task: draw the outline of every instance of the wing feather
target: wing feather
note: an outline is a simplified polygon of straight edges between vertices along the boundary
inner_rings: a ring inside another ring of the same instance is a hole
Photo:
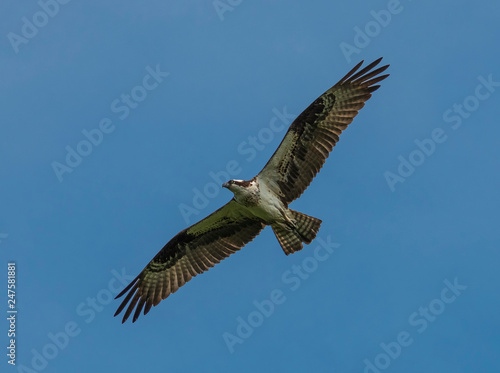
[[[133,312],[133,323],[137,320],[143,310],[146,315],[154,305],[155,306],[198,274],[202,273],[240,249],[254,238],[265,226],[263,222],[252,216],[239,204],[233,200],[206,218],[179,233],[169,242],[160,251],[141,272],[116,298],[126,295],[116,312],[115,317],[125,309],[122,322],[126,321]]]
[[[361,69],[363,61],[358,64],[336,84],[317,99],[294,120],[279,147],[257,177],[265,182],[282,200],[287,205],[301,195],[319,171],[335,145],[339,140],[341,134],[353,120],[365,103],[380,86],[375,84],[387,78],[388,74],[381,75],[390,65],[386,65],[375,69],[382,59],[380,58]]]

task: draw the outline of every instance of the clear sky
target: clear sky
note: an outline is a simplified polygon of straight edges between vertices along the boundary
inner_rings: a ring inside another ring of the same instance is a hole
[[[0,282],[3,306],[1,372],[127,372],[150,371],[187,372],[498,372],[500,343],[499,162],[500,53],[498,48],[500,3],[492,1],[290,1],[94,1],[45,0],[2,4],[0,28],[0,115]],[[290,207],[324,220],[317,239],[299,253],[286,257],[269,227],[241,251],[196,278],[133,324],[112,316],[120,302],[112,299],[149,261],[173,235],[226,203],[233,195],[219,186],[227,178],[249,179],[259,172],[281,140],[291,120],[361,60],[372,61],[382,55],[391,75],[355,119],[308,190]],[[8,363],[7,265],[16,262],[15,368]]]

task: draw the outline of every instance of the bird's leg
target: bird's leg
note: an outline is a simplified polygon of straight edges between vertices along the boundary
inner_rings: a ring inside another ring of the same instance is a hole
[[[291,229],[293,230],[296,227],[295,220],[289,217],[286,210],[282,210],[281,212],[285,220],[286,225]]]

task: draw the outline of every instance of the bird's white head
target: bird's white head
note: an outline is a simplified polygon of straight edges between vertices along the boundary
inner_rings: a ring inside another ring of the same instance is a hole
[[[222,185],[223,187],[228,189],[233,192],[237,200],[240,198],[244,198],[249,197],[249,195],[258,195],[258,185],[257,180],[253,179],[249,181],[232,179]]]

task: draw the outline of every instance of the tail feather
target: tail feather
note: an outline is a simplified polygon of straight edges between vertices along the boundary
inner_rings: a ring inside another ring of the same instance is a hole
[[[282,248],[286,255],[293,253],[302,249],[303,247],[303,243],[309,244],[316,236],[321,224],[321,220],[293,210],[289,210],[292,214],[294,226],[292,226],[277,224],[272,226],[274,232]]]

